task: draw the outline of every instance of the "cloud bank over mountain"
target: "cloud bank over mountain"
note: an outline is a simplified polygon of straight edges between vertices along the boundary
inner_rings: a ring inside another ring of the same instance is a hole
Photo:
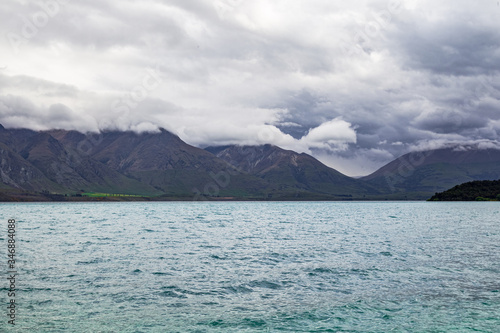
[[[0,60],[0,123],[7,127],[28,127],[34,129],[60,128],[93,131],[108,129],[151,131],[163,126],[188,142],[202,147],[211,145],[272,143],[282,147],[310,153],[343,172],[352,175],[366,174],[399,155],[424,146],[434,147],[452,142],[497,142],[500,134],[500,7],[496,1],[442,1],[438,3],[427,0],[393,1],[365,0],[343,3],[324,0],[256,1],[229,0],[119,1],[113,0],[74,2],[59,0],[19,1],[0,3],[0,46],[3,51]]]

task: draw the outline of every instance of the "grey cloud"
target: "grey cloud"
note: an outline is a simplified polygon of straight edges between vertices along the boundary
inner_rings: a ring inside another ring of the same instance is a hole
[[[90,0],[81,2],[69,2],[20,47],[19,56],[7,51],[0,65],[8,67],[0,73],[0,122],[7,126],[26,126],[34,128],[65,127],[85,130],[110,128],[148,130],[161,126],[179,134],[190,143],[203,146],[225,143],[257,144],[266,141],[295,147],[321,157],[332,166],[367,173],[393,158],[423,144],[442,145],[450,141],[498,140],[500,125],[500,26],[497,6],[482,6],[465,1],[443,1],[438,3],[425,0],[402,2],[402,10],[392,14],[376,34],[354,40],[355,35],[377,20],[375,14],[387,8],[387,1],[334,2],[325,0],[255,1],[226,0],[202,1],[195,0],[145,1]],[[10,32],[23,36],[23,24],[41,10],[40,2],[5,1],[0,4],[0,27],[3,34]],[[302,140],[315,128],[336,130],[327,126],[335,118],[349,123],[349,133],[336,149]],[[161,80],[156,87],[117,112],[116,101],[127,96],[142,84],[148,68],[156,66]],[[342,50],[346,43],[359,52],[347,54]],[[6,51],[11,46],[4,37],[0,44]]]
[[[282,96],[283,101],[275,107],[287,109],[288,113],[282,119],[282,124],[277,127],[296,138],[300,138],[307,133],[310,128],[317,126],[325,121],[325,117],[330,119],[340,115],[331,108],[326,97],[318,95],[313,92],[306,90],[295,92],[289,92],[286,96]],[[298,126],[289,126],[288,121],[300,125]]]
[[[64,122],[68,121],[69,122],[74,121],[76,117],[75,116],[70,108],[62,104],[53,104],[55,105],[51,105],[48,109],[47,115],[50,119],[54,119],[60,122]]]
[[[450,10],[446,19],[430,18],[423,15],[416,15],[409,21],[399,22],[399,26],[390,37],[393,43],[390,48],[403,59],[405,65],[417,70],[426,70],[439,74],[459,76],[464,75],[470,76],[472,75],[491,74],[491,71],[500,71],[500,30],[488,26],[489,22],[481,22],[481,18],[474,13],[468,12],[466,8],[462,10]]]
[[[31,93],[36,92],[36,93],[51,97],[76,97],[78,93],[78,89],[71,85],[57,83],[37,78],[22,75],[10,77],[5,75],[0,74],[0,91],[10,90],[14,89],[19,90],[30,91]]]
[[[488,119],[471,114],[466,114],[456,110],[437,110],[429,114],[424,114],[418,117],[413,123],[417,128],[438,133],[459,133],[465,130],[476,129],[485,127],[488,123]]]
[[[483,101],[477,104],[476,107],[475,112],[486,119],[495,120],[500,120],[500,100],[495,99],[491,99],[489,100]]]
[[[29,100],[21,96],[5,95],[0,95],[0,123],[6,127],[19,128],[29,128],[39,130],[44,130],[57,128],[66,129],[74,129],[91,130],[93,127],[93,120],[78,113],[63,104],[54,104],[45,108],[37,106]]]
[[[10,32],[34,44],[46,46],[55,41],[66,42],[72,46],[81,48],[92,47],[99,49],[115,47],[138,46],[145,48],[154,44],[155,48],[171,48],[189,38],[176,21],[174,15],[167,16],[144,5],[139,2],[118,2],[106,0],[101,1],[69,2],[52,6],[52,13],[44,6],[39,4],[50,3],[43,0],[39,3],[29,2],[25,4],[16,3],[4,13]],[[169,7],[162,3],[158,3],[156,7]],[[42,21],[39,17],[47,18]],[[16,13],[16,15],[9,15],[9,13]],[[147,15],[148,19],[144,20]]]
[[[3,117],[8,116],[24,116],[35,115],[37,112],[36,107],[30,100],[23,97],[10,95],[6,95],[4,96],[0,96],[0,113]]]

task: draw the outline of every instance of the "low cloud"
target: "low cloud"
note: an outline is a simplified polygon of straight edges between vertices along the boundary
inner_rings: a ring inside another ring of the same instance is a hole
[[[317,127],[310,130],[307,135],[306,135],[299,140],[310,148],[333,150],[345,150],[348,144],[352,143],[356,143],[356,133],[351,124],[339,118],[337,118],[330,121],[323,123]]]

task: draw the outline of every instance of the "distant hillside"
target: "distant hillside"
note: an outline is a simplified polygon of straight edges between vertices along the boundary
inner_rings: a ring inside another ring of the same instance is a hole
[[[0,153],[1,157],[0,176],[2,183],[10,188],[27,191],[56,193],[63,194],[74,193],[82,191],[109,192],[132,194],[157,195],[162,193],[154,188],[122,174],[93,159],[88,155],[79,150],[65,145],[47,132],[38,132],[26,130],[7,130],[2,127],[0,131]]]
[[[235,145],[220,147],[209,147],[205,150],[212,152],[219,158],[229,163],[238,169],[260,178],[271,184],[277,190],[269,192],[270,196],[282,195],[283,192],[302,194],[310,193],[312,195],[334,198],[355,198],[359,199],[379,192],[375,188],[361,181],[349,177],[323,164],[311,156],[304,153],[300,154],[290,150],[285,150],[276,146],[267,144],[260,146],[239,146]]]
[[[439,193],[437,193],[428,200],[433,201],[471,201],[500,200],[500,179],[495,181],[473,181],[458,185],[446,191]]]
[[[427,199],[435,193],[444,191],[456,185],[475,180],[495,180],[500,178],[500,150],[490,149],[478,149],[474,147],[468,147],[468,149],[457,149],[451,148],[409,153],[389,163],[372,174],[361,179],[378,188],[385,193],[394,197],[411,195],[419,199]]]
[[[139,134],[132,132],[105,132],[93,139],[87,153],[91,158],[128,177],[136,180],[153,188],[164,196],[193,198],[197,194],[204,196],[223,196],[230,197],[237,196],[249,198],[263,196],[267,188],[268,184],[256,178],[239,171],[230,165],[207,151],[187,144],[177,136],[161,128],[160,133],[145,133]],[[55,131],[51,134],[58,138],[64,145],[75,148],[85,139],[85,135],[77,132],[67,132]]]

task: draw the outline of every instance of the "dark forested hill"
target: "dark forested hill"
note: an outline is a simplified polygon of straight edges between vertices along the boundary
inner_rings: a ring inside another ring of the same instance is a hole
[[[473,201],[496,200],[500,200],[500,180],[496,180],[494,181],[473,181],[458,185],[444,192],[438,193],[431,197],[430,201]]]

